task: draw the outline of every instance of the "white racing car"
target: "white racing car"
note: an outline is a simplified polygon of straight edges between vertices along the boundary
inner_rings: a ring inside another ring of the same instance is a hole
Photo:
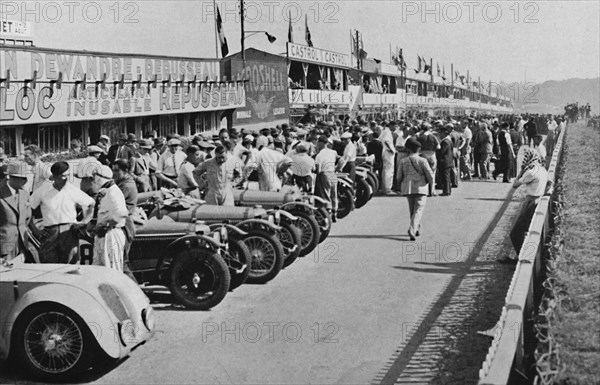
[[[134,348],[150,339],[154,333],[154,314],[148,299],[138,286],[122,273],[105,267],[56,264],[31,264],[15,263],[0,266],[0,359],[5,360],[9,359],[27,374],[46,381],[62,381],[75,378],[91,367],[97,359],[120,359],[128,355]]]

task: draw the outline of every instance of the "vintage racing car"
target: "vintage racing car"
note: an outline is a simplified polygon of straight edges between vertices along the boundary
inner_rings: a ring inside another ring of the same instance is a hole
[[[242,284],[246,278],[248,261],[247,251],[237,243],[229,252],[229,245],[235,243],[228,240],[228,229],[222,228],[213,230],[201,223],[178,223],[169,218],[154,218],[137,227],[136,234],[129,252],[129,267],[138,282],[165,286],[169,288],[176,302],[190,309],[197,310],[208,310],[222,301],[228,291]],[[81,265],[95,264],[96,257],[93,253],[93,237],[82,228],[70,230],[78,232],[79,244],[78,256]],[[39,230],[33,223],[30,227],[30,249],[39,249]]]
[[[134,348],[150,339],[155,331],[155,315],[147,297],[133,281],[123,274],[105,267],[57,264],[28,264],[17,262],[1,264],[0,269],[0,297],[2,308],[0,315],[0,360],[8,359],[29,375],[43,381],[63,381],[75,379],[101,358],[117,360],[127,356]]]
[[[247,282],[261,284],[272,280],[281,270],[285,266],[290,264],[299,256],[300,232],[296,225],[298,218],[283,210],[274,210],[270,212],[260,207],[229,207],[209,205],[200,200],[184,196],[177,191],[163,190],[138,195],[138,206],[143,208],[150,218],[160,215],[167,216],[178,222],[190,223],[201,220],[212,228],[227,224],[230,239],[240,240],[248,247],[250,258],[250,270]],[[234,229],[242,230],[242,234]]]

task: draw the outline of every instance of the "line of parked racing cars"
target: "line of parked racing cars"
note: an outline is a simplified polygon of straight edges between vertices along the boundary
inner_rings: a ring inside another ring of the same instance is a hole
[[[211,206],[169,190],[163,190],[140,194],[138,198],[140,220],[129,254],[129,266],[138,282],[167,287],[178,304],[193,310],[207,310],[219,304],[228,293],[244,283],[264,284],[276,277],[281,270],[312,251],[326,239],[331,229],[331,208],[327,201],[286,186],[281,193],[249,190],[234,190],[236,207]],[[124,274],[101,266],[90,266],[94,261],[92,238],[84,232],[80,232],[79,254],[82,265],[35,264],[6,264],[0,267],[0,297],[3,303],[0,318],[0,360],[11,359],[28,374],[46,381],[61,381],[76,378],[96,363],[104,361],[118,361],[152,337],[155,327],[154,312],[149,300],[139,286]],[[345,174],[338,174],[338,218],[343,218],[356,208],[364,206],[379,188],[378,178],[369,165],[358,166],[354,184]],[[30,228],[30,244],[39,249],[39,230],[34,224]]]

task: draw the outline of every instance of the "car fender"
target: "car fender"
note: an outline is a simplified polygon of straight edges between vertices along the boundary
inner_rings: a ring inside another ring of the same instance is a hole
[[[77,313],[86,324],[102,350],[110,357],[115,359],[123,357],[127,352],[120,343],[117,327],[119,320],[106,304],[101,302],[95,297],[81,288],[75,286],[62,284],[45,284],[30,290],[22,296],[11,310],[11,314],[6,319],[7,324],[4,330],[6,340],[10,350],[10,343],[15,323],[19,321],[19,317],[25,309],[40,303],[55,303],[66,307]]]
[[[338,177],[338,183],[340,183],[351,189],[353,191],[354,191],[354,187],[352,181],[348,178],[344,178]]]
[[[257,228],[257,227],[266,229],[272,232],[276,232],[280,231],[281,227],[263,219],[259,219],[255,218],[256,219],[251,219],[242,221],[237,224],[237,227],[247,232],[252,229]]]
[[[165,255],[161,256],[157,264],[156,270],[160,278],[162,278],[162,272],[167,261],[172,259],[180,250],[189,249],[197,247],[203,247],[215,252],[219,252],[220,248],[225,246],[214,239],[210,237],[201,235],[190,235],[192,234],[181,237],[172,242],[167,246]]]
[[[222,227],[226,227],[228,231],[236,235],[236,236],[243,237],[249,234],[236,226],[230,224],[218,223],[214,223],[209,226],[212,232],[213,231],[217,230]]]
[[[281,206],[282,211],[283,210],[290,211],[296,210],[303,211],[309,213],[311,213],[317,209],[316,207],[308,203],[304,202],[291,202]]]
[[[305,202],[306,202],[316,207],[324,207],[330,210],[331,208],[331,204],[326,200],[318,196],[314,195],[306,195],[305,198]]]
[[[293,214],[286,210],[282,209],[280,210],[278,210],[281,217],[285,217],[289,222],[295,223],[298,219],[298,217],[293,215]],[[276,210],[271,210],[274,211]]]

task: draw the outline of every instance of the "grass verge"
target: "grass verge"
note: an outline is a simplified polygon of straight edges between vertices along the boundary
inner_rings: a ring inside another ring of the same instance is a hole
[[[581,384],[600,384],[600,207],[600,130],[586,127],[582,123],[570,126],[567,133],[563,167],[559,181],[561,192],[560,207],[557,221],[559,229],[555,232],[553,242],[554,256],[549,273],[548,280],[553,288],[556,315],[553,319],[549,334],[553,340],[558,352],[561,370],[555,378],[555,383],[568,385]]]

